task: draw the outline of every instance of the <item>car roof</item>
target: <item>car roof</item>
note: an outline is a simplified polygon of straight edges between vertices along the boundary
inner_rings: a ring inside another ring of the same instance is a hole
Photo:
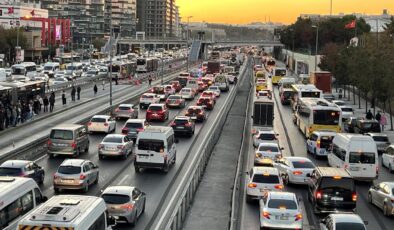
[[[171,95],[167,98],[173,98],[174,97],[181,98],[181,95],[177,95],[179,94],[175,95]]]
[[[312,162],[309,158],[305,157],[296,157],[290,156],[292,157],[285,157],[288,161],[292,162],[299,161],[305,161]]]
[[[259,147],[262,146],[269,146],[278,147],[279,149],[279,145],[277,143],[269,142],[261,142],[260,144],[259,142]]]
[[[189,106],[188,109],[203,109],[203,107],[202,106],[192,105],[193,106]]]
[[[348,172],[341,168],[327,167],[316,167],[316,170],[318,170],[322,176],[326,176],[330,177],[337,176],[348,178],[352,178],[352,177]]]
[[[336,134],[336,132],[332,131],[315,131],[312,133],[314,133],[320,136],[324,135],[325,136],[329,135],[331,136],[335,136]]]
[[[104,137],[105,138],[109,137],[122,138],[126,136],[122,134],[121,134],[109,134]]]
[[[125,122],[128,123],[142,123],[146,121],[145,119],[129,119]]]
[[[113,194],[126,195],[130,195],[135,188],[136,187],[128,186],[110,186],[105,189],[102,194]]]
[[[274,130],[258,130],[259,135],[260,134],[264,133],[271,134],[275,134]]]
[[[16,168],[20,168],[25,166],[25,165],[30,163],[33,161],[21,160],[8,160],[6,161],[0,165],[0,167]]]
[[[132,107],[135,105],[133,104],[121,104],[117,107]]]
[[[157,103],[158,104],[150,104],[149,107],[154,106],[158,106],[163,107],[164,105],[165,104],[161,104]]]
[[[81,159],[68,159],[64,160],[61,164],[61,166],[80,166],[87,160]]]
[[[373,137],[374,136],[381,136],[388,137],[388,135],[384,133],[365,133]]]
[[[57,126],[51,129],[54,130],[63,129],[66,130],[73,130],[78,128],[83,127],[83,125],[73,124],[62,124]]]
[[[190,118],[191,117],[185,116],[176,116],[174,120],[189,120]]]
[[[104,115],[95,115],[91,118],[103,118],[108,119],[112,116]]]
[[[254,174],[267,174],[265,173],[272,174],[276,174],[276,175],[278,174],[278,170],[276,168],[268,167],[253,167]]]
[[[361,219],[359,215],[355,214],[341,213],[343,214],[330,214],[331,217],[335,223],[342,222],[348,223],[352,223],[357,222],[355,223],[360,223],[364,224],[363,220]]]
[[[270,191],[269,193],[268,191],[270,199],[278,199],[293,200],[295,201],[296,200],[296,196],[295,193],[289,192],[282,192]]]
[[[155,96],[157,94],[151,93],[145,93],[142,95],[151,96]]]

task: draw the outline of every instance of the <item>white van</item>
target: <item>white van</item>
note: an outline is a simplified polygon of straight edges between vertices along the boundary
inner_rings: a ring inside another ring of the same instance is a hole
[[[18,177],[0,177],[0,229],[8,230],[11,229],[15,230],[19,219],[24,215],[36,207],[43,202],[44,202],[48,199],[43,196],[38,186],[34,180],[30,178]]]
[[[114,223],[113,219],[108,218],[105,201],[101,198],[92,196],[72,195],[60,195],[58,196],[54,196],[42,205],[37,208],[21,219],[18,224],[19,229],[61,229],[84,230],[111,230]]]
[[[227,79],[225,75],[222,75],[220,74],[216,76],[214,82],[214,86],[218,86],[220,90],[225,92],[229,90],[229,84]]]
[[[357,180],[361,180],[372,181],[378,177],[378,162],[379,164],[378,157],[377,148],[375,143],[372,137],[363,135],[355,134],[338,133],[333,140],[332,149],[328,155],[328,164],[332,167],[343,168],[348,171],[351,176]]]
[[[175,139],[174,132],[172,127],[156,126],[149,126],[143,131],[138,133],[136,144],[135,157],[134,166],[135,164],[135,171],[139,174],[141,168],[156,168],[161,169],[165,172],[168,172],[171,164],[175,164],[176,158],[176,144],[179,140]]]
[[[186,88],[190,88],[194,90],[195,93],[197,93],[199,88],[198,81],[197,79],[188,79],[186,86]]]
[[[50,62],[45,64],[43,69],[43,73],[48,75],[50,77],[54,77],[55,72],[60,69],[60,67],[59,63],[55,62]]]
[[[21,81],[25,81],[27,80],[26,78],[30,79],[36,75],[37,73],[36,64],[33,62],[24,62],[20,64],[16,64],[12,66],[11,67],[11,80]]]
[[[83,64],[81,63],[70,63],[68,64],[67,64],[66,68],[66,72],[69,73],[73,72],[77,77],[81,77],[83,72]]]

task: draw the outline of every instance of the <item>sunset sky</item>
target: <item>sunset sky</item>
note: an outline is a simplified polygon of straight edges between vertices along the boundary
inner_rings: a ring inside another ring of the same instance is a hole
[[[269,19],[274,22],[281,22],[287,24],[294,22],[299,15],[303,13],[310,14],[329,14],[330,10],[330,0],[177,0],[177,3],[180,7],[181,16],[185,21],[188,16],[194,16],[189,21],[198,22],[212,22],[223,23],[242,24],[259,21],[263,22]],[[332,0],[333,4],[333,14],[344,13],[354,13],[381,14],[384,9],[388,9],[389,13],[394,14],[394,0]]]

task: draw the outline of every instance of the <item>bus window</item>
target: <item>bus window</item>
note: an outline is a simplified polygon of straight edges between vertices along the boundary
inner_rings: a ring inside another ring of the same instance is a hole
[[[339,121],[340,113],[336,111],[324,110],[315,110],[313,115],[314,121],[313,123],[317,125],[338,125],[339,123]]]

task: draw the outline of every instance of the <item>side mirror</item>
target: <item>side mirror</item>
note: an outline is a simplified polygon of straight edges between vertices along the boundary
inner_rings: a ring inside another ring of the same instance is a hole
[[[284,147],[279,148],[282,150],[284,150]]]
[[[175,140],[175,143],[179,143],[179,139],[177,137]]]

